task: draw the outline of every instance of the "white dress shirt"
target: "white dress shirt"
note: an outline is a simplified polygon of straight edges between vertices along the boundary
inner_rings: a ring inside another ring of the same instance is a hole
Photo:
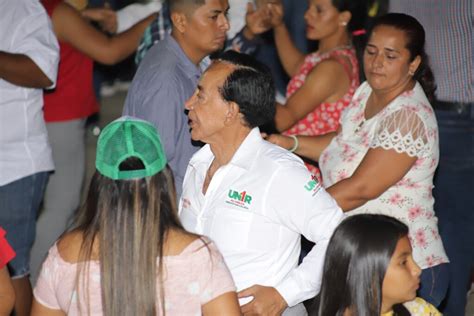
[[[148,3],[144,4],[140,3],[134,3],[127,6],[117,11],[116,10],[117,18],[117,29],[116,33],[121,33],[129,29],[134,25],[143,19],[152,14],[160,11],[162,7],[162,0],[153,0]]]
[[[52,170],[54,167],[43,116],[43,89],[26,88],[14,85],[0,78],[0,185],[4,185],[37,172]],[[48,15],[39,1],[23,0],[1,0],[0,5],[0,11],[3,15],[0,19],[0,51],[11,53],[23,54],[32,59],[35,63],[52,82],[56,82],[57,69],[59,58],[59,47],[50,22]]]
[[[334,199],[321,187],[306,168],[301,159],[288,151],[261,139],[259,128],[254,128],[246,138],[228,164],[219,168],[213,177],[205,195],[201,192],[207,171],[214,158],[208,144],[194,155],[189,164],[184,180],[182,197],[180,201],[179,215],[185,228],[189,231],[210,237],[217,245],[230,269],[239,291],[255,284],[275,287],[290,307],[316,295],[320,287],[323,262],[328,242],[334,230],[344,216]],[[301,234],[316,244],[298,267]]]

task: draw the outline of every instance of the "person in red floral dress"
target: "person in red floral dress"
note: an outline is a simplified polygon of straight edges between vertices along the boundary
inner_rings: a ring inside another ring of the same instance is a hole
[[[310,0],[308,9],[305,15],[307,26],[307,39],[318,41],[318,50],[306,56],[295,47],[283,21],[283,8],[281,4],[270,4],[270,9],[276,45],[283,67],[292,78],[287,87],[286,104],[278,104],[275,119],[275,125],[278,131],[286,135],[319,135],[338,130],[341,111],[348,106],[356,89],[359,85],[359,65],[356,54],[356,50],[353,46],[353,39],[366,33],[362,28],[366,19],[367,7],[359,1],[341,1],[327,0]],[[315,162],[307,161],[307,168],[321,180],[320,173]]]

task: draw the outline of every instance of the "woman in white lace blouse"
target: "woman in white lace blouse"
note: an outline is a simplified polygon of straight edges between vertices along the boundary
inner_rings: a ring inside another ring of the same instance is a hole
[[[415,19],[405,14],[388,14],[376,20],[364,53],[364,69],[367,80],[357,90],[350,105],[342,114],[341,126],[337,132],[315,137],[288,137],[277,135],[269,135],[268,140],[294,151],[298,154],[318,161],[322,173],[324,185],[340,206],[349,215],[364,213],[374,213],[392,216],[406,223],[410,230],[409,236],[413,246],[414,258],[423,271],[418,295],[436,306],[440,304],[446,293],[448,284],[447,265],[448,260],[438,233],[437,221],[433,208],[434,200],[432,196],[433,178],[439,159],[438,130],[434,112],[426,95],[433,95],[434,89],[433,79],[424,50],[424,29]]]

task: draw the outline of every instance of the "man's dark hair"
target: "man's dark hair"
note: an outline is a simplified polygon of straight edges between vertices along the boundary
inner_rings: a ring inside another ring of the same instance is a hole
[[[252,128],[260,126],[273,120],[276,111],[275,104],[275,91],[274,82],[269,69],[264,65],[248,55],[229,50],[219,55],[216,60],[232,64],[235,68],[232,73],[228,76],[219,91],[223,99],[229,102],[235,102],[239,107],[248,126]]]
[[[172,12],[176,10],[176,9],[180,7],[184,7],[190,5],[196,6],[200,6],[204,4],[206,0],[167,0],[167,2],[171,13]]]

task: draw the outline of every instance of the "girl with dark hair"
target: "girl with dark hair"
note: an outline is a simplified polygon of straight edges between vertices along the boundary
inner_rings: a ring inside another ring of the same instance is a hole
[[[65,233],[51,249],[43,265],[34,293],[33,315],[162,315],[166,314],[175,315],[241,315],[232,278],[216,246],[210,240],[185,232],[177,216],[175,189],[171,171],[168,166],[161,142],[154,127],[147,122],[127,118],[111,122],[99,136],[96,163],[96,171],[92,179],[85,205],[78,214],[72,229]]]
[[[276,45],[280,59],[285,70],[292,78],[287,87],[286,104],[277,104],[277,111],[275,117],[275,125],[278,131],[282,132],[286,135],[319,135],[334,131],[338,128],[340,115],[343,109],[348,106],[353,95],[359,84],[359,67],[357,52],[361,52],[365,35],[364,25],[367,13],[367,7],[364,1],[340,0],[309,0],[309,6],[305,16],[307,27],[306,35],[309,40],[318,40],[318,51],[305,55],[293,44],[288,31],[283,21],[283,5],[279,4],[270,4],[271,22],[273,27]],[[307,167],[313,173],[319,176],[319,171],[313,163],[308,162]]]
[[[437,221],[433,208],[434,201],[432,196],[433,178],[439,159],[438,129],[434,113],[423,88],[433,87],[424,49],[424,29],[417,20],[408,15],[391,13],[376,19],[364,53],[364,68],[367,79],[356,92],[351,103],[341,116],[341,126],[338,131],[320,136],[291,138],[278,135],[270,135],[269,140],[286,148],[296,148],[296,153],[319,162],[327,191],[334,197],[342,209],[350,215],[364,213],[380,213],[397,218],[408,224],[416,262],[423,270],[419,295],[437,307],[446,294],[448,283],[447,265],[448,261],[438,231]]]
[[[412,256],[412,251],[408,235],[408,227],[396,219],[382,215],[373,215],[365,214],[350,217],[343,221],[335,231],[329,243],[325,259],[318,316],[378,316],[429,315],[433,316],[441,315],[433,306],[420,298],[416,298],[416,291],[419,287],[421,270],[415,262]]]

